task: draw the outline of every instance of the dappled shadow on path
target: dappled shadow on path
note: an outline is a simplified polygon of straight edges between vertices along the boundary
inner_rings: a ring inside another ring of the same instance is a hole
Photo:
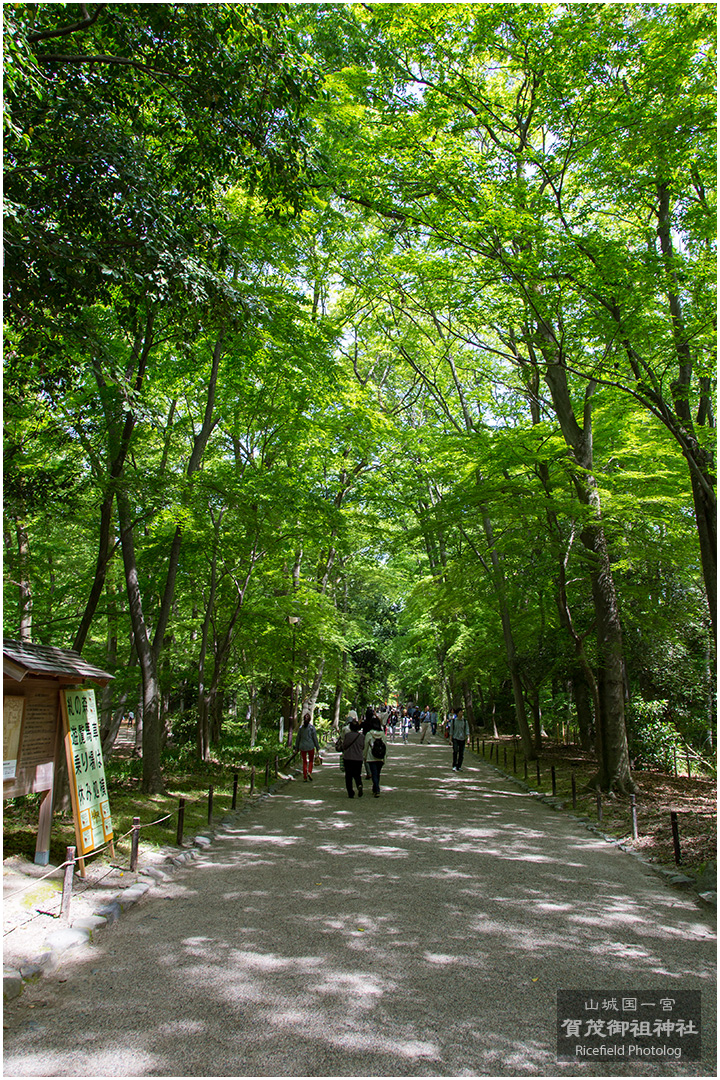
[[[708,1063],[557,1064],[555,1050],[555,996],[558,989],[585,988],[598,992],[703,988],[709,1025],[715,956],[711,925],[688,897],[667,887],[621,853],[513,789],[472,759],[464,773],[447,775],[446,748],[408,746],[391,754],[381,799],[347,800],[340,771],[324,765],[312,786],[289,785],[250,815],[236,817],[201,861],[128,915],[79,963],[67,985],[52,987],[58,1001],[9,1032],[5,1075],[355,1076],[706,1075]],[[712,1063],[712,1036],[708,1028],[704,1047]]]

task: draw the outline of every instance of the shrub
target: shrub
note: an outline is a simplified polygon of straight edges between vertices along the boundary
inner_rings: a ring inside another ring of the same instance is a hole
[[[636,766],[651,766],[669,772],[673,770],[675,753],[680,753],[683,748],[682,740],[674,726],[667,717],[667,700],[647,702],[636,698],[627,709],[628,734],[630,755]]]

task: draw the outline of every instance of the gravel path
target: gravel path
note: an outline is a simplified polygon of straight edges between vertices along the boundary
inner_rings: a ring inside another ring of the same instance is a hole
[[[470,753],[462,773],[451,772],[447,743],[427,745],[390,745],[381,797],[348,800],[335,754],[328,754],[313,783],[290,782],[248,814],[237,814],[201,858],[156,888],[66,968],[44,978],[5,1009],[5,1076],[562,1076],[657,1075],[714,1076],[715,914],[606,841],[534,799]],[[567,989],[624,995],[703,990],[703,1062],[589,1061],[559,1064],[556,1059],[556,992]]]

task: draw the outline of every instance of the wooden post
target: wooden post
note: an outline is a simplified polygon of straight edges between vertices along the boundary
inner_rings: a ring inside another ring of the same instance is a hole
[[[180,797],[179,800],[178,815],[177,834],[176,841],[178,846],[182,846],[183,844],[184,823],[185,803],[185,798]]]
[[[678,820],[676,811],[671,811],[670,816],[673,841],[675,862],[679,865],[681,861],[681,854],[679,834]]]
[[[536,768],[537,782],[539,788],[541,784],[540,759],[536,759]]]
[[[485,741],[483,738],[482,743],[482,753],[483,759],[485,756]]]
[[[598,789],[596,797],[597,803],[597,814],[598,822],[602,823],[603,816],[602,795],[601,791]]]
[[[635,795],[630,795],[631,821],[631,834],[633,839],[638,839],[637,807],[636,806],[636,799]]]
[[[270,765],[269,758],[266,763],[265,772],[265,786],[269,788]]]
[[[556,794],[556,769],[554,765],[552,765],[551,768],[552,795],[555,796]]]
[[[503,745],[503,753],[504,767],[507,767],[507,747]]]
[[[528,776],[528,764],[527,757],[524,757],[524,778],[527,782]]]
[[[62,921],[69,922],[73,880],[75,864],[76,849],[73,845],[66,848],[66,865],[64,874],[60,915]]]
[[[232,808],[234,811],[237,805],[237,801],[238,783],[239,777],[238,772],[234,773],[233,785]]]
[[[250,785],[249,794],[252,795],[254,791],[255,787],[256,767],[254,764],[251,767]]]
[[[516,773],[517,771],[517,756],[515,750],[513,752],[513,772]]]
[[[275,777],[277,780],[279,773],[279,759],[278,755],[275,756],[274,765],[274,771]]]
[[[576,777],[574,771],[571,775],[571,779],[572,799],[573,809],[577,809],[577,798],[576,781]]]
[[[208,825],[210,825],[212,821],[213,803],[214,789],[212,785],[210,785],[208,795]]]
[[[135,872],[137,868],[140,830],[140,817],[133,817],[132,833],[131,840],[130,871]]]

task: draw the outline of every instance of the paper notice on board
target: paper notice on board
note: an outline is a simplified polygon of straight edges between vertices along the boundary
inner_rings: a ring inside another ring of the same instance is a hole
[[[3,780],[14,779],[16,775],[25,704],[25,697],[4,696],[3,701]]]

